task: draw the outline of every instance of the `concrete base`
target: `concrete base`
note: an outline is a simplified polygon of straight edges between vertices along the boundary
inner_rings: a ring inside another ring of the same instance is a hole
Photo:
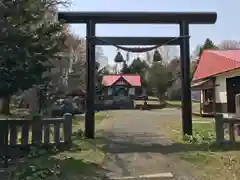
[[[152,180],[156,179],[154,180],[170,180],[174,178],[173,174],[170,172],[166,173],[152,174],[150,174],[142,175],[134,177],[135,176],[119,177],[110,177],[107,179],[112,180],[145,180],[147,179]]]

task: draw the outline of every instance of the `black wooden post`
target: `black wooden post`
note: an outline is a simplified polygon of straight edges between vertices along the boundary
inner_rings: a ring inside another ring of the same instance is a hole
[[[37,90],[38,98],[38,105],[39,105],[38,109],[38,113],[41,114],[42,108],[42,91],[41,86],[36,86]]]
[[[3,162],[4,160],[3,164],[3,168],[8,168],[9,157],[8,150],[8,146],[9,148],[8,144],[9,136],[8,137],[9,133],[9,125],[7,121],[2,121],[1,127],[2,129],[1,128],[3,135],[3,158],[4,158]]]
[[[192,135],[192,106],[191,95],[191,91],[190,80],[191,82],[190,73],[190,58],[189,41],[189,37],[188,39],[189,33],[189,25],[187,21],[182,21],[180,24],[180,36],[185,36],[180,44],[180,48],[181,66],[181,78],[182,98],[182,118],[183,134],[186,135],[184,134]]]
[[[86,90],[86,106],[85,125],[85,137],[90,138],[94,138],[95,136],[95,122],[94,118],[95,110],[95,65],[95,45],[93,42],[93,41],[92,37],[95,36],[95,23],[91,20],[87,22],[87,33],[86,31],[87,39],[87,43],[86,47],[87,47],[86,51],[87,69],[87,74],[86,81],[87,85]]]
[[[216,139],[217,143],[222,143],[224,140],[224,127],[223,116],[222,114],[219,114],[215,115],[215,123]]]

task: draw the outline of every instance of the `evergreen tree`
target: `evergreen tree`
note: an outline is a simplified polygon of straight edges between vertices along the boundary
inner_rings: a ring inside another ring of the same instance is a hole
[[[131,71],[126,62],[124,60],[123,65],[123,66],[120,72],[122,73],[120,74],[130,74],[131,72]]]
[[[145,73],[149,66],[148,65],[146,62],[147,61],[142,60],[138,57],[139,58],[134,59],[130,66],[129,67],[132,74],[136,74],[143,75]]]
[[[198,53],[199,57],[200,57],[204,50],[209,49],[218,49],[218,47],[212,42],[214,41],[211,41],[208,37],[205,42],[199,49],[199,55]]]
[[[54,16],[54,0],[43,1],[41,0],[3,0],[0,6],[0,10],[2,14],[2,18],[0,18],[0,25],[1,27],[0,34],[0,98],[5,99],[5,108],[1,110],[3,114],[9,113],[9,97],[19,90],[25,90],[30,88],[34,85],[38,85],[43,83],[47,80],[43,75],[50,69],[51,60],[58,58],[65,47],[64,45],[65,35],[63,32],[63,25],[56,20]]]
[[[159,98],[160,102],[163,101],[164,101],[164,95],[166,91],[169,86],[169,81],[173,80],[172,79],[172,76],[167,69],[162,63],[154,62],[150,68],[148,69],[148,73],[147,78],[148,88],[150,88],[154,90],[155,91],[155,95]]]
[[[146,79],[146,73],[149,67],[147,63],[145,62],[147,61],[142,60],[138,57],[139,58],[134,59],[130,66],[129,65],[130,74],[137,74],[141,77],[142,85],[143,88],[146,88],[147,84]]]

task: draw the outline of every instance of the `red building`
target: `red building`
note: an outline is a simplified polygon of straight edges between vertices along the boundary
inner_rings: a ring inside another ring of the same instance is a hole
[[[200,113],[203,115],[214,115],[217,113],[225,114],[223,113],[236,113],[239,109],[236,109],[236,104],[240,102],[235,101],[237,94],[240,94],[240,50],[205,50],[201,56],[199,61],[198,66],[195,72],[192,83],[192,90],[200,90],[201,94]]]
[[[119,106],[132,105],[134,100],[136,96],[136,90],[140,89],[141,87],[141,79],[139,75],[132,75],[122,74],[120,75],[107,75],[103,76],[102,84],[104,88],[103,89],[103,96],[104,104],[114,106]]]

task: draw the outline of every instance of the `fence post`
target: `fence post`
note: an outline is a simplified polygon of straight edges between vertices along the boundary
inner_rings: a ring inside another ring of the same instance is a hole
[[[4,162],[3,166],[4,168],[8,168],[8,162],[9,158],[8,151],[8,138],[9,132],[8,121],[4,120],[2,125],[1,126],[2,130],[1,128],[2,132],[1,130],[2,136],[3,136],[1,140],[3,140],[3,156]]]
[[[217,114],[215,117],[215,123],[216,139],[217,143],[222,143],[224,140],[224,128],[223,115],[221,114]]]
[[[73,120],[72,114],[69,113],[65,113],[64,116],[64,140],[65,144],[70,145],[71,145],[71,140],[72,142],[71,138],[72,134],[72,118]]]
[[[32,144],[36,145],[40,145],[42,141],[42,121],[41,123],[42,117],[39,115],[34,115],[33,117],[32,132]]]

